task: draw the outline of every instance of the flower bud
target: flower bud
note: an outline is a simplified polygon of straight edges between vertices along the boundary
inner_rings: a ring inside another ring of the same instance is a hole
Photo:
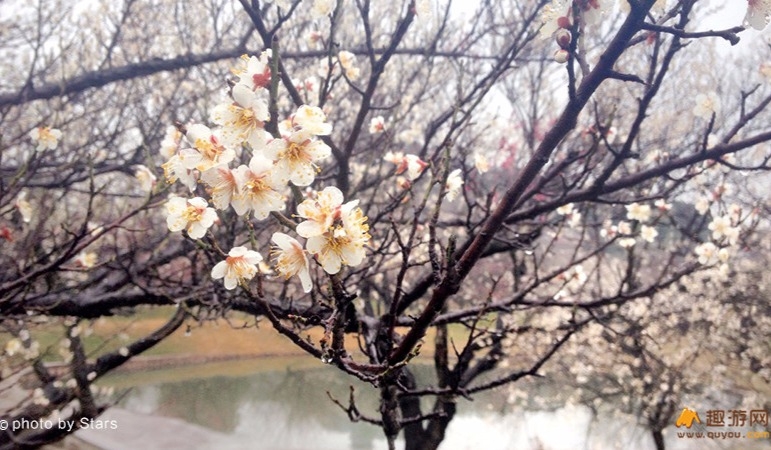
[[[560,47],[560,48],[564,49],[568,48],[572,40],[572,35],[570,31],[566,29],[562,28],[556,31],[555,37],[556,41]]]
[[[562,64],[566,63],[568,59],[569,54],[568,51],[564,49],[560,49],[555,52],[554,56],[554,60],[559,63]]]
[[[569,17],[565,16],[562,16],[557,19],[557,24],[559,28],[563,29],[567,29],[571,27],[571,21]]]

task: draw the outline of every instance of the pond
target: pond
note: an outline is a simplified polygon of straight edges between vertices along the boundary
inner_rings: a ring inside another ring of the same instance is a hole
[[[229,362],[113,376],[101,384],[116,386],[116,393],[131,387],[117,407],[108,411],[101,419],[118,425],[111,430],[80,430],[76,436],[99,448],[119,449],[188,448],[242,449],[386,449],[386,443],[379,428],[365,423],[351,423],[343,411],[330,400],[329,395],[346,404],[350,387],[354,387],[357,405],[363,413],[377,418],[377,392],[373,387],[352,379],[334,368],[306,358],[265,358],[257,360]],[[491,392],[474,397],[475,401],[459,400],[458,414],[449,427],[443,449],[653,449],[653,443],[648,433],[628,417],[595,416],[590,409],[582,406],[564,406],[546,411],[528,410],[507,404],[505,392]],[[697,442],[677,438],[675,427],[665,433],[668,449],[747,448],[757,443],[742,439],[739,447],[704,440]],[[418,379],[431,376],[430,367],[417,365],[415,369]],[[537,392],[532,395],[549,395],[549,392]]]

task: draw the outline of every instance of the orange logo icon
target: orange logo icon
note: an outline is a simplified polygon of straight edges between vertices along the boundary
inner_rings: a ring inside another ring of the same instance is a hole
[[[702,423],[696,411],[689,408],[684,408],[674,424],[679,428],[684,425],[685,427],[690,429],[694,421],[700,424]]]

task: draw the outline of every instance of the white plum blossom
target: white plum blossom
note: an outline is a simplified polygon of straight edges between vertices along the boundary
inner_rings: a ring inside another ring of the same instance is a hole
[[[637,220],[640,222],[645,222],[649,220],[651,214],[651,210],[650,206],[646,204],[633,203],[625,206],[627,211],[627,215],[626,217],[630,220]]]
[[[195,190],[197,182],[196,174],[190,166],[195,163],[186,159],[191,157],[195,160],[198,160],[194,150],[192,154],[186,152],[173,155],[168,161],[162,164],[165,179],[168,184],[172,184],[178,180],[185,186],[186,186],[191,193]]]
[[[195,124],[188,127],[186,135],[188,141],[192,144],[193,148],[182,149],[178,154],[184,167],[188,169],[196,169],[202,172],[221,164],[227,164],[235,158],[235,151],[224,143],[220,130],[213,131],[204,125],[199,124]]]
[[[328,231],[332,226],[335,220],[340,213],[340,209],[344,198],[342,193],[337,187],[329,186],[317,194],[315,198],[311,198],[307,199],[298,205],[297,210],[298,217],[306,219],[297,226],[296,231],[300,236],[307,238],[321,235]]]
[[[464,183],[461,174],[461,169],[454,169],[448,176],[446,183],[446,193],[448,201],[452,201],[457,198]]]
[[[718,248],[714,243],[710,242],[706,242],[697,246],[694,250],[698,257],[698,262],[703,265],[711,264],[715,262],[718,254]]]
[[[331,124],[326,123],[326,116],[320,108],[314,106],[302,105],[292,117],[292,124],[312,134],[320,136],[329,135],[332,130]]]
[[[632,228],[630,223],[625,221],[619,221],[618,225],[617,225],[616,229],[619,233],[624,235],[628,235],[632,234]]]
[[[659,199],[654,202],[654,205],[659,211],[664,212],[671,210],[672,206],[672,205],[665,200],[663,199]]]
[[[557,208],[556,210],[557,214],[565,216],[569,219],[568,226],[571,228],[575,228],[579,226],[581,222],[581,213],[574,209],[574,203],[568,203]]]
[[[233,197],[238,191],[238,183],[232,170],[226,164],[212,168],[201,175],[201,180],[209,186],[212,203],[217,209],[224,210],[229,207]]]
[[[729,249],[724,247],[725,248],[720,248],[718,252],[718,257],[719,261],[723,263],[727,262],[730,258],[730,251]]]
[[[92,252],[88,252],[82,251],[72,260],[76,265],[84,268],[89,269],[94,267],[98,261],[98,257],[96,253]]]
[[[338,53],[338,60],[342,68],[345,72],[345,76],[350,80],[354,81],[359,78],[360,73],[360,69],[355,65],[356,63],[355,55],[348,51],[343,50]]]
[[[636,243],[636,239],[632,237],[626,237],[622,238],[619,238],[617,242],[621,247],[625,248],[629,248],[633,247]]]
[[[602,228],[600,230],[600,236],[605,238],[612,239],[618,234],[618,230],[616,225],[613,225],[609,218],[603,222]]]
[[[367,218],[358,206],[358,200],[346,203],[340,207],[332,228],[323,234],[308,238],[306,245],[307,250],[316,257],[326,272],[330,274],[337,274],[343,265],[358,266],[366,256],[365,246],[370,238],[368,231]]]
[[[573,203],[568,203],[557,208],[556,211],[559,215],[568,215],[572,213],[574,207]]]
[[[168,160],[177,153],[182,134],[176,126],[168,126],[163,139],[161,143],[159,152],[164,159]]]
[[[235,288],[239,283],[251,280],[258,272],[257,264],[263,261],[263,257],[257,252],[240,246],[235,247],[230,250],[226,259],[217,263],[212,269],[211,274],[213,279],[224,279],[224,285],[226,289],[231,290]]]
[[[715,217],[711,222],[708,227],[712,232],[712,237],[714,240],[718,240],[724,236],[729,228],[731,228],[731,221],[730,217],[726,216]]]
[[[312,93],[318,91],[319,83],[317,77],[313,76],[309,76],[304,80],[301,81],[297,80],[293,80],[293,83],[298,90],[303,90],[309,93]]]
[[[266,100],[243,84],[237,84],[231,89],[234,102],[221,104],[214,107],[210,115],[210,120],[214,123],[223,127],[222,134],[224,138],[228,140],[231,145],[237,145],[244,141],[249,140],[254,133],[262,133],[263,125],[270,117]]]
[[[574,211],[569,215],[570,221],[569,219],[568,226],[571,228],[576,228],[581,224],[581,220],[582,216],[580,212]]]
[[[646,225],[641,226],[640,236],[646,241],[650,243],[653,243],[658,235],[658,231],[653,227]]]
[[[290,181],[298,186],[308,186],[313,182],[319,169],[315,163],[328,157],[331,153],[330,147],[320,140],[314,139],[312,134],[304,129],[292,133],[289,137],[272,140],[264,149],[264,155],[275,162],[274,170],[277,177],[281,178],[285,182]]]
[[[259,220],[265,219],[271,211],[279,211],[284,209],[285,205],[283,196],[278,191],[282,185],[272,172],[274,167],[272,161],[256,153],[251,159],[248,167],[243,164],[233,171],[238,190],[233,194],[230,202],[236,212],[240,216],[252,210],[255,218]]]
[[[48,406],[50,403],[50,401],[42,388],[35,388],[33,391],[33,404],[41,406]]]
[[[397,165],[400,165],[404,159],[404,155],[403,152],[393,152],[389,151],[383,156],[383,160],[390,162]]]
[[[53,150],[57,148],[58,143],[62,136],[62,133],[59,129],[41,126],[30,131],[29,135],[36,147],[36,151],[43,151],[47,149]]]
[[[417,179],[424,170],[428,167],[428,163],[420,159],[417,155],[407,154],[404,158],[404,162],[406,165],[407,173],[408,177],[411,181]],[[402,166],[400,165],[397,169],[397,173],[402,173],[403,169],[399,170]]]
[[[717,200],[725,197],[731,195],[734,191],[733,185],[723,182],[715,188],[712,192],[712,196],[714,200]]]
[[[15,200],[14,205],[22,216],[22,221],[25,223],[29,223],[32,218],[34,213],[34,209],[31,204],[27,200],[27,191],[20,191]]]
[[[574,2],[570,0],[553,0],[543,8],[540,19],[543,25],[539,33],[545,37],[551,36],[554,32],[561,28],[569,28],[571,24],[571,8]],[[581,21],[587,25],[596,25],[600,23],[602,19],[614,5],[615,0],[589,0],[587,1],[575,2],[579,12]]]
[[[569,296],[573,292],[579,291],[584,285],[588,279],[588,277],[582,265],[578,265],[570,268],[558,276],[558,279],[562,280],[564,283],[563,287],[552,297],[556,300]]]
[[[731,218],[727,215],[714,218],[708,227],[711,232],[712,230],[712,238],[717,241],[724,237],[726,238],[729,244],[734,245],[738,242],[740,228],[732,226]]]
[[[693,114],[698,117],[701,117],[709,120],[713,114],[717,114],[720,112],[721,104],[720,100],[716,92],[714,92],[702,93],[697,94],[696,99],[696,105],[693,109]]]
[[[384,160],[397,165],[395,174],[399,175],[406,171],[410,181],[416,180],[427,166],[429,164],[421,160],[418,156],[410,154],[405,155],[401,152],[394,153],[389,151],[384,156]]]
[[[369,134],[376,134],[381,133],[385,131],[385,119],[381,116],[377,116],[370,119],[369,130]]]
[[[477,170],[481,175],[489,171],[490,166],[487,157],[480,153],[474,153],[474,165]]]
[[[297,275],[300,279],[304,292],[309,293],[312,289],[312,283],[309,270],[309,262],[305,251],[300,243],[295,239],[283,233],[277,232],[273,234],[271,239],[277,246],[271,252],[272,259],[275,261],[276,268],[279,273],[287,279],[293,276]]]
[[[232,73],[239,78],[237,85],[242,85],[253,91],[257,91],[266,88],[270,85],[271,77],[271,73],[268,58],[269,60],[271,53],[269,48],[259,56],[261,57],[241,55],[241,64],[239,67],[232,69]]]
[[[201,239],[218,218],[216,212],[213,208],[209,207],[205,199],[198,197],[187,199],[175,196],[169,199],[166,206],[168,214],[167,219],[167,225],[170,231],[175,232],[186,229],[189,236],[194,239]]]
[[[141,189],[146,192],[150,192],[154,187],[156,183],[157,179],[154,173],[150,169],[143,165],[138,165],[134,167],[134,174],[135,178],[139,181]]]
[[[696,202],[694,206],[696,210],[700,215],[704,215],[708,211],[710,207],[710,203],[709,199],[703,196],[701,196]]]
[[[757,30],[763,30],[768,24],[771,19],[771,0],[748,0],[748,6],[744,21],[745,26],[748,25]]]
[[[337,66],[336,61],[338,60],[334,57],[330,58],[325,57],[318,61],[318,68],[316,73],[320,78],[325,79],[331,77],[333,73],[335,73]]]

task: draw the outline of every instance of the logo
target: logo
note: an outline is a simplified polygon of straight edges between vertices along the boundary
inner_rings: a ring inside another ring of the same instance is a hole
[[[685,426],[688,430],[692,427],[694,422],[701,424],[692,431],[677,431],[677,438],[700,439],[739,439],[743,438],[752,439],[771,439],[771,432],[766,431],[769,423],[769,411],[760,409],[745,410],[737,409],[722,410],[716,409],[706,410],[706,421],[703,425],[697,412],[690,408],[684,408],[674,423],[679,428]]]
[[[702,423],[696,411],[692,409],[688,408],[684,408],[675,423],[678,428],[684,426],[690,429],[694,421],[700,424]]]

